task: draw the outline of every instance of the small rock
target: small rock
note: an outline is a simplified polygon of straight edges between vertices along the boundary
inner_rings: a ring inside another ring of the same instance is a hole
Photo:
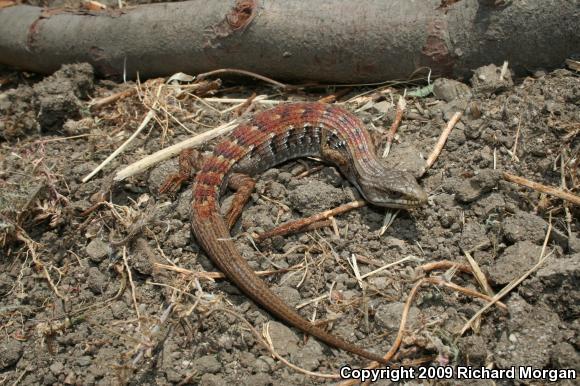
[[[216,359],[215,355],[207,355],[202,357],[198,358],[193,361],[193,366],[201,373],[210,373],[214,374],[220,371],[221,367],[222,369],[220,362]]]
[[[140,274],[149,276],[153,273],[154,267],[153,262],[150,258],[147,252],[142,249],[138,248],[133,255],[131,261],[130,259],[130,264],[132,268],[136,270]]]
[[[375,319],[379,325],[379,326],[384,327],[392,331],[398,330],[400,325],[401,320],[401,316],[405,305],[401,302],[392,302],[394,303],[383,304],[379,305],[376,310],[375,315]],[[416,307],[411,307],[409,311],[408,318],[407,317],[408,323],[412,324],[416,320],[420,310]]]
[[[76,383],[76,377],[75,373],[71,371],[68,374],[64,380],[64,384],[68,385],[72,385]]]
[[[273,198],[274,199],[278,199],[283,198],[286,192],[286,189],[284,185],[276,181],[270,181],[268,185],[267,193],[269,197]]]
[[[476,119],[476,120],[467,121],[466,126],[464,131],[465,135],[468,139],[478,139],[481,135],[482,132],[485,127],[485,123],[480,119]]]
[[[516,294],[512,294],[507,304],[510,312],[505,331],[517,331],[517,343],[510,341],[507,333],[503,333],[494,349],[494,358],[499,368],[508,368],[512,366],[529,366],[540,369],[546,367],[550,361],[550,353],[554,343],[562,339],[557,327],[560,323],[558,315],[550,311],[546,306],[541,303],[531,306]]]
[[[40,125],[37,119],[38,111],[30,106],[36,105],[36,94],[31,86],[21,84],[15,89],[8,89],[0,93],[0,116],[2,116],[2,120],[0,120],[0,138],[7,139],[12,139],[24,136],[25,134],[40,133]]]
[[[20,359],[23,353],[23,347],[22,343],[16,340],[7,338],[5,337],[2,344],[0,346],[0,370],[4,370],[16,364]]]
[[[165,373],[167,380],[173,384],[177,384],[178,383],[183,379],[183,375],[171,368],[165,369]]]
[[[267,181],[271,181],[276,180],[280,172],[279,169],[273,168],[267,170],[261,175],[261,179]]]
[[[477,222],[470,222],[472,221],[466,223],[463,229],[459,243],[461,248],[466,251],[480,245],[489,243],[489,239],[486,233],[485,226]]]
[[[386,114],[387,113],[394,107],[392,102],[388,101],[385,100],[374,104],[373,107],[376,110],[380,113]]]
[[[570,253],[580,253],[580,238],[573,234],[572,236],[568,238],[568,242],[567,246]]]
[[[274,384],[272,377],[270,375],[263,373],[259,373],[257,374],[253,374],[246,377],[242,382],[243,385],[254,386],[266,386]]]
[[[185,226],[178,230],[171,235],[167,240],[165,244],[167,246],[171,246],[175,248],[182,248],[189,245],[191,237],[191,230],[189,226]]]
[[[507,218],[503,222],[503,227],[504,235],[508,242],[513,243],[524,240],[530,240],[538,244],[543,242],[545,237],[548,226],[548,223],[541,218],[531,213],[522,211],[517,211],[515,215]]]
[[[38,110],[38,120],[43,131],[60,130],[67,119],[79,119],[85,104],[79,99],[86,99],[94,87],[93,81],[94,77],[93,69],[89,63],[80,63],[76,64],[64,65],[57,71],[34,85],[33,88],[36,95]]]
[[[448,138],[447,145],[448,152],[449,151],[453,151],[457,149],[466,142],[466,138],[465,131],[460,129],[458,123],[458,129],[451,132]]]
[[[109,309],[111,310],[112,314],[115,319],[121,319],[127,317],[127,310],[126,303],[122,301],[114,301],[110,303],[109,304]]]
[[[269,373],[275,365],[275,363],[273,359],[269,357],[265,356],[261,356],[255,361],[253,366],[254,370],[254,371],[259,372]]]
[[[294,363],[300,367],[310,371],[315,370],[320,364],[320,358],[323,357],[323,352],[322,347],[320,343],[314,339],[309,339],[307,343],[295,354],[291,358]]]
[[[89,356],[84,355],[86,356],[81,356],[76,359],[76,363],[78,366],[85,367],[91,364],[92,358]]]
[[[311,180],[309,183],[296,186],[294,189],[289,191],[288,197],[293,208],[307,216],[317,213],[324,209],[333,208],[347,201],[348,199],[342,189],[336,188],[324,182],[316,180]]]
[[[239,362],[242,367],[248,368],[252,368],[256,360],[256,358],[254,354],[248,351],[243,351],[239,353],[238,353],[237,357]]]
[[[392,147],[389,157],[384,160],[385,165],[389,168],[406,171],[416,176],[417,176],[423,171],[425,164],[425,160],[421,156],[421,151],[411,143],[407,142],[404,142]]]
[[[494,283],[500,285],[504,285],[508,283],[512,280],[519,277],[537,263],[542,248],[528,240],[521,241],[507,248],[499,257],[488,269],[489,279]]]
[[[545,69],[540,69],[542,68],[538,69],[533,72],[533,76],[536,78],[541,78],[547,75],[547,73]]]
[[[69,136],[79,135],[88,132],[92,129],[96,128],[96,124],[95,120],[91,117],[87,117],[79,120],[68,119],[64,123],[62,128],[63,132]]]
[[[457,188],[456,197],[460,202],[467,203],[475,201],[483,194],[490,191],[496,187],[501,177],[501,173],[499,171],[491,169],[483,169],[475,176],[465,181]]]
[[[488,354],[487,346],[483,338],[479,335],[471,335],[459,340],[459,351],[463,358],[463,362],[469,364],[473,366],[481,366],[485,365]]]
[[[200,385],[209,386],[221,386],[226,385],[230,382],[228,382],[220,375],[218,375],[206,373],[201,376],[199,383]]]
[[[182,193],[180,194],[177,203],[175,210],[179,216],[179,219],[183,221],[185,220],[189,220],[191,211],[192,189],[187,189]]]
[[[278,178],[279,182],[283,184],[287,184],[289,181],[293,179],[293,175],[291,173],[287,172],[281,172],[280,174],[279,172]]]
[[[439,78],[434,81],[433,86],[433,93],[438,99],[442,99],[448,102],[452,101],[459,98],[467,98],[467,99],[471,97],[471,91],[470,87],[465,84],[458,81],[451,79],[443,78]]]
[[[565,320],[576,319],[580,313],[580,293],[578,290],[578,283],[580,283],[580,254],[576,253],[569,258],[555,258],[548,261],[537,271],[536,275],[522,283],[519,292],[526,300],[535,303],[540,300],[547,304]]]
[[[293,307],[299,304],[301,300],[301,295],[299,291],[295,288],[286,286],[273,287],[273,292],[277,295],[282,299],[284,299],[285,303]]]
[[[299,348],[298,345],[299,341],[300,341],[296,334],[289,328],[283,324],[276,322],[271,322],[269,330],[273,345],[276,351],[282,356],[295,355]]]
[[[87,286],[94,294],[99,295],[105,292],[107,287],[107,277],[101,273],[97,267],[89,267],[89,273],[87,279]]]
[[[267,229],[271,229],[275,226],[274,221],[277,216],[271,216],[268,210],[268,205],[259,204],[250,207],[243,211],[241,219],[242,228],[250,232],[261,232]],[[253,228],[262,228],[260,229],[251,229]]]
[[[234,339],[229,335],[220,335],[218,339],[218,343],[219,347],[225,349],[226,351],[230,351],[233,347],[234,343]]]
[[[49,372],[45,370],[45,371],[42,372],[40,380],[41,378],[42,380],[42,384],[49,385],[53,385],[57,383],[57,377],[50,372]]]
[[[53,362],[55,363],[51,364],[49,368],[54,375],[57,376],[64,370],[64,365],[60,362]]]
[[[370,284],[379,291],[384,290],[391,284],[391,280],[383,276],[376,276],[370,278]]]
[[[109,253],[109,248],[108,244],[99,239],[93,239],[86,247],[86,252],[90,260],[96,263],[102,262]]]
[[[473,207],[475,214],[484,218],[488,219],[493,215],[502,215],[506,210],[506,204],[504,196],[501,193],[493,192],[478,200],[476,205]]]
[[[503,78],[500,78],[501,71],[501,67],[498,67],[494,64],[490,64],[479,68],[475,70],[471,82],[474,92],[486,95],[488,95],[506,90],[513,87],[513,82],[509,68],[505,73]]]

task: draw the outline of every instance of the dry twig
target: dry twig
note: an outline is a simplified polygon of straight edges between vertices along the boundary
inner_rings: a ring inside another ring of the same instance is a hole
[[[390,151],[396,132],[398,129],[402,120],[406,107],[406,102],[404,97],[400,95],[397,104],[396,116],[393,122],[387,135],[387,143],[382,156],[383,158],[387,157]]]
[[[538,183],[503,171],[503,178],[507,181],[515,183],[519,185],[527,187],[543,193],[545,193],[557,197],[567,201],[575,205],[580,205],[580,196],[567,192],[566,192],[559,188],[556,188]]]
[[[454,127],[460,119],[463,113],[457,111],[448,123],[446,127],[441,134],[435,147],[426,162],[423,170],[422,175],[434,164],[441,152],[449,135]]]
[[[132,87],[127,89],[117,92],[113,94],[99,99],[95,99],[89,103],[89,107],[93,110],[99,109],[105,106],[113,103],[119,100],[132,95],[137,92],[137,87]]]
[[[362,200],[357,200],[340,206],[333,209],[322,212],[309,217],[286,223],[279,226],[269,231],[263,232],[255,235],[254,239],[259,242],[272,237],[296,232],[311,224],[318,222],[348,211],[365,206],[366,202]]]

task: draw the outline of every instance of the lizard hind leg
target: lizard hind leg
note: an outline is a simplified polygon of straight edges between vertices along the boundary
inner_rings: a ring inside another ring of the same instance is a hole
[[[228,229],[232,229],[239,218],[254,189],[256,183],[254,179],[246,174],[238,173],[233,173],[229,178],[228,183],[228,187],[233,190],[235,190],[235,194],[233,200],[225,218]]]
[[[168,193],[174,193],[178,191],[183,183],[191,179],[195,173],[196,170],[200,170],[201,166],[203,163],[203,156],[196,150],[189,148],[181,151],[179,155],[179,171],[169,175],[159,189],[159,194]]]

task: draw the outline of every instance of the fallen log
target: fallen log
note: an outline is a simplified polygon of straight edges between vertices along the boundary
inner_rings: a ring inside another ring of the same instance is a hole
[[[221,68],[240,68],[278,79],[313,80],[338,83],[371,82],[407,78],[420,68],[428,67],[434,75],[467,75],[469,70],[485,64],[509,61],[511,68],[522,71],[559,66],[567,58],[580,51],[580,35],[577,28],[579,0],[554,1],[542,0],[514,1],[467,0],[457,2],[392,0],[331,1],[315,0],[251,0],[221,1],[192,0],[183,2],[144,5],[131,8],[99,11],[87,10],[51,9],[20,5],[0,9],[0,63],[27,71],[51,73],[65,63],[90,62],[100,75],[110,77],[125,74],[127,78],[161,76],[180,71],[195,74]]]

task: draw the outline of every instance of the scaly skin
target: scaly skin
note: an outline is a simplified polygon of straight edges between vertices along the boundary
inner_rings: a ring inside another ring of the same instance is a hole
[[[205,162],[194,180],[192,206],[192,229],[199,243],[222,272],[244,293],[279,319],[330,345],[381,363],[386,363],[383,358],[328,333],[303,318],[271,291],[267,285],[256,275],[239,252],[231,238],[228,228],[219,210],[219,199],[232,172],[254,175],[289,159],[308,156],[315,156],[337,166],[345,177],[355,185],[368,202],[379,206],[409,208],[423,204],[428,197],[410,174],[385,168],[376,156],[370,138],[361,121],[350,113],[339,107],[317,103],[299,103],[282,105],[258,114],[248,122],[237,127],[230,136],[216,146],[213,153]]]

